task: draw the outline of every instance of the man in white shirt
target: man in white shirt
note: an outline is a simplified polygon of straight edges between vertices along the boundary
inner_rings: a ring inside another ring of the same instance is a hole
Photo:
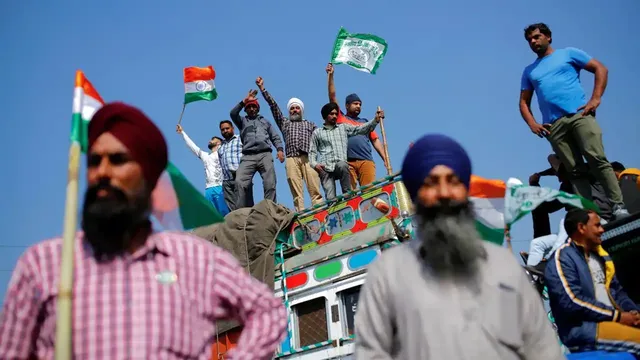
[[[560,221],[559,229],[557,234],[551,234],[534,238],[531,242],[527,261],[527,265],[532,266],[538,265],[544,258],[548,258],[561,246],[567,241],[568,237],[564,228],[564,217]]]
[[[205,196],[219,212],[223,216],[229,213],[229,209],[224,199],[223,190],[223,175],[218,154],[218,150],[223,140],[218,137],[212,137],[208,144],[209,153],[202,151],[189,137],[183,129],[181,125],[177,125],[176,131],[181,134],[190,150],[203,162],[205,173]]]

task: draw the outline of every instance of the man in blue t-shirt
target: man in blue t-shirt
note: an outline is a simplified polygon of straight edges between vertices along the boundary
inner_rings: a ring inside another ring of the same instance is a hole
[[[621,191],[612,167],[605,155],[602,139],[602,132],[595,118],[595,112],[600,103],[607,84],[608,70],[604,65],[580,49],[575,48],[553,49],[551,31],[545,23],[537,23],[527,27],[524,32],[525,38],[538,57],[535,61],[524,69],[521,81],[520,110],[522,116],[532,132],[540,137],[546,137],[569,173],[571,182],[577,193],[586,199],[592,199],[591,190],[587,169],[592,169],[594,175],[603,186],[609,199],[613,204],[613,217],[620,218],[629,214],[624,205]],[[583,68],[595,75],[594,88],[591,98],[587,100],[578,75]],[[542,124],[536,122],[531,110],[531,101],[535,90],[542,116]],[[589,166],[583,161],[585,157]]]

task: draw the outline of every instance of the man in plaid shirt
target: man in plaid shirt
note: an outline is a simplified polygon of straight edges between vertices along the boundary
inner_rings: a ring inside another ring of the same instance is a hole
[[[230,211],[234,211],[238,208],[237,203],[238,194],[235,180],[237,170],[239,166],[242,155],[242,143],[240,137],[234,133],[234,128],[231,120],[222,120],[219,125],[223,140],[218,152],[223,173],[223,192],[225,201]],[[252,186],[250,186],[248,199],[253,199],[252,192]],[[249,206],[253,206],[252,202]]]
[[[322,117],[325,121],[323,127],[316,129],[312,135],[309,154],[309,161],[312,167],[319,173],[326,198],[330,200],[336,197],[335,180],[340,181],[342,195],[352,190],[350,177],[349,166],[347,163],[347,146],[349,137],[370,133],[384,117],[384,111],[379,108],[374,119],[362,125],[355,125],[348,123],[337,124],[339,110],[339,106],[335,103],[327,103],[321,110]]]
[[[282,301],[274,296],[271,289],[254,278],[242,268],[231,254],[202,239],[186,233],[153,231],[149,218],[152,191],[168,163],[167,145],[161,131],[138,109],[122,103],[110,103],[97,110],[88,126],[87,181],[88,186],[83,207],[82,230],[74,238],[74,281],[71,294],[59,294],[62,239],[56,238],[31,246],[19,259],[10,282],[0,318],[0,359],[54,359],[54,347],[67,344],[56,344],[56,318],[57,300],[62,296],[72,296],[71,353],[74,359],[114,360],[121,359],[212,359],[212,346],[216,338],[215,324],[218,320],[234,318],[244,325],[236,348],[225,354],[225,359],[272,359],[278,345],[286,333],[287,317]]]
[[[311,137],[317,126],[313,123],[303,118],[304,112],[304,104],[300,99],[294,98],[290,99],[287,105],[289,115],[288,119],[283,115],[277,103],[265,88],[263,79],[258,76],[256,83],[266,101],[269,105],[275,121],[283,134],[285,142],[285,152],[286,158],[285,165],[287,178],[293,198],[295,210],[301,212],[304,208],[303,180],[306,184],[311,200],[312,205],[316,205],[323,202],[320,190],[320,180],[318,174],[309,164],[308,156]]]

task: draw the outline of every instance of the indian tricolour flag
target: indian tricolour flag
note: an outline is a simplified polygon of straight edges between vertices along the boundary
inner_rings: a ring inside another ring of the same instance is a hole
[[[184,76],[185,96],[184,103],[185,105],[191,102],[202,100],[211,101],[217,98],[217,93],[214,81],[216,73],[212,66],[208,66],[206,67],[188,67],[184,69]]]
[[[169,163],[152,194],[152,212],[161,227],[166,230],[187,230],[223,221],[223,218],[211,204],[185,177],[175,165]],[[79,69],[76,73],[76,81],[74,93],[71,140],[81,144],[83,152],[87,151],[88,136],[87,132],[88,124],[97,110],[104,106],[104,101],[86,77]]]
[[[87,130],[89,121],[97,110],[105,104],[102,98],[81,70],[77,70],[76,73],[74,93],[71,137],[71,141],[79,143],[83,152],[87,150],[88,135]]]
[[[505,223],[504,216],[506,185],[505,181],[486,179],[478,176],[472,175],[471,179],[469,197],[473,204],[476,217],[476,226],[483,239],[497,244],[502,245],[504,240],[504,231]]]

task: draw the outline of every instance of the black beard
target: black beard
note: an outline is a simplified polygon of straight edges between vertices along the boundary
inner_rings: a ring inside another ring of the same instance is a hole
[[[469,201],[460,202],[444,200],[436,206],[428,207],[418,205],[416,215],[418,226],[418,237],[422,240],[420,255],[427,265],[440,275],[471,275],[475,273],[478,260],[486,258],[486,251],[483,246],[481,238],[475,227],[475,220],[472,205]]]
[[[83,208],[82,227],[85,239],[91,246],[97,259],[110,258],[126,253],[129,249],[133,235],[143,225],[150,225],[148,218],[150,211],[150,195],[145,190],[142,195],[130,200],[123,191],[105,182],[101,182],[87,189]],[[104,198],[97,198],[98,190],[109,190],[110,195]]]

